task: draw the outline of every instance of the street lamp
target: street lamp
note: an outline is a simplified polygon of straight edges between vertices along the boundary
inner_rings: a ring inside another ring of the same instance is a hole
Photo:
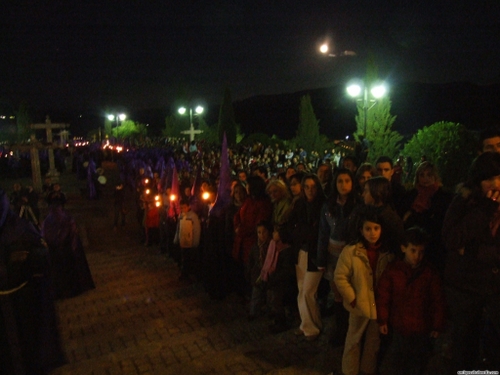
[[[194,139],[194,136],[203,132],[200,130],[196,130],[194,129],[193,120],[193,108],[189,107],[189,117],[190,129],[185,131],[181,131],[181,133],[185,134],[189,134],[191,143]],[[195,109],[195,114],[199,115],[204,112],[204,108],[203,107],[198,105]],[[188,110],[186,107],[181,107],[177,110],[179,114],[184,115]]]
[[[122,114],[115,114],[117,115],[111,114],[107,115],[107,119],[112,122],[115,121],[116,123],[116,128],[118,127],[120,122],[122,122],[127,118],[126,114],[120,113]]]
[[[195,109],[196,114],[200,114],[203,113],[204,109],[202,106],[197,106]],[[184,115],[187,111],[186,107],[181,107],[178,109],[178,113],[182,115]],[[189,108],[190,124],[192,124],[193,110],[191,107]]]
[[[367,117],[368,111],[372,108],[377,104],[377,100],[383,97],[387,91],[384,83],[379,83],[375,84],[370,87],[363,82],[359,83],[353,83],[347,86],[347,91],[350,96],[356,98],[356,101],[362,103],[364,116],[364,130],[363,135],[366,139],[367,127]],[[360,98],[361,93],[362,97]]]

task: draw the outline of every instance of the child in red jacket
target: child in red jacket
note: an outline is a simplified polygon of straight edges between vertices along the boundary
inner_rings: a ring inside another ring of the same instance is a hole
[[[404,259],[395,262],[387,267],[380,279],[377,289],[377,318],[381,334],[387,335],[392,330],[392,342],[387,354],[387,366],[398,373],[413,374],[420,374],[424,371],[431,352],[431,338],[437,338],[444,327],[444,301],[439,274],[432,266],[423,259],[428,236],[421,228],[413,227],[405,231],[401,249],[404,255]]]

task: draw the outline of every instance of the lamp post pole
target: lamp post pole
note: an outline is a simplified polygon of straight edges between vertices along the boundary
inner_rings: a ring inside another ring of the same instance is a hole
[[[369,102],[368,97],[368,89],[365,84],[364,87],[363,105],[364,115],[364,130],[363,134],[364,138],[366,138],[367,128],[367,117],[369,108],[368,105]],[[375,104],[374,102],[373,106]]]
[[[116,127],[115,125],[116,130],[118,128],[120,123],[124,121],[127,117],[125,114],[121,113],[122,114],[117,114],[115,115],[111,114],[107,116],[108,120],[112,122],[113,121],[115,121]],[[112,128],[112,125],[111,126]]]
[[[377,102],[377,100],[385,95],[386,89],[383,84],[373,85],[370,90],[367,84],[364,82],[360,84],[353,84],[348,86],[347,90],[350,96],[355,97],[355,98],[360,96],[362,89],[362,98],[355,100],[362,101],[363,115],[363,135],[366,140],[367,132],[367,118],[369,110],[375,106]],[[372,100],[369,96],[369,92],[373,98]]]
[[[190,142],[194,141],[194,138],[196,134],[200,134],[204,131],[198,129],[194,129],[193,118],[193,111],[192,107],[189,107],[189,120],[190,126],[189,130],[181,131],[182,134],[188,134],[190,138]],[[198,105],[195,109],[196,114],[200,115],[204,110],[204,108]],[[180,107],[178,110],[179,114],[183,115],[186,113],[187,109],[184,107]]]

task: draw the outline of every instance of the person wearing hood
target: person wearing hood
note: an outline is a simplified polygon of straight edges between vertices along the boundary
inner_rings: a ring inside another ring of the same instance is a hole
[[[17,375],[46,373],[56,367],[63,365],[66,361],[62,350],[51,286],[49,253],[42,240],[40,234],[31,223],[19,217],[10,210],[9,201],[4,191],[0,189],[0,348],[0,373]]]

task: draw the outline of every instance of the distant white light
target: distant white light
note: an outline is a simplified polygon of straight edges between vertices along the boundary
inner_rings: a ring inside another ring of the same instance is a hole
[[[199,114],[203,113],[204,109],[202,106],[197,106],[195,110],[196,113]]]
[[[109,121],[114,121],[115,117],[114,115],[108,115],[107,117]]]
[[[185,107],[181,107],[178,109],[178,113],[182,115],[184,115],[186,113],[186,109]]]
[[[128,117],[124,114],[119,114],[118,117],[120,121],[123,121]]]
[[[329,49],[329,47],[327,43],[325,43],[320,46],[319,51],[324,54],[328,53]]]

